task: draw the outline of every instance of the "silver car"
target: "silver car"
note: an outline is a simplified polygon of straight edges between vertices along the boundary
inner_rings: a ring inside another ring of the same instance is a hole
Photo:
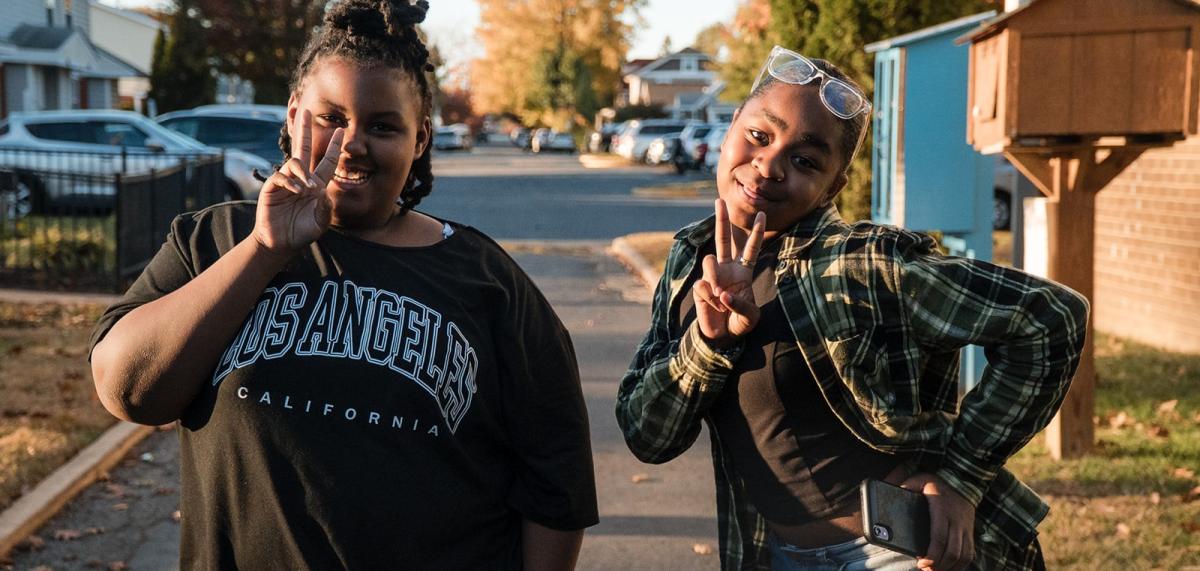
[[[114,174],[132,175],[172,167],[180,163],[181,158],[199,155],[220,155],[223,151],[172,131],[137,113],[114,110],[74,110],[25,113],[14,113],[0,124],[0,171],[16,173],[17,183],[6,203],[20,211],[23,197],[33,204],[71,201],[72,197],[86,196],[95,201],[111,203],[114,187],[109,181]],[[272,164],[260,157],[239,150],[226,150],[224,165],[227,198],[256,198],[262,183],[253,178],[253,169],[269,174]],[[29,153],[21,151],[47,151],[47,153]]]

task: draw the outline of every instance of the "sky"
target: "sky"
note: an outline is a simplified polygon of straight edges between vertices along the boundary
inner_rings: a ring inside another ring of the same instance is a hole
[[[688,46],[699,31],[715,22],[732,22],[739,0],[650,0],[642,12],[644,27],[637,31],[628,55],[629,59],[657,57],[665,37],[670,37],[674,50]],[[473,38],[473,31],[479,20],[479,10],[475,0],[431,0],[431,9],[423,27],[452,65],[466,62],[482,50]],[[100,0],[104,3],[118,7],[161,6],[170,4],[165,0]]]

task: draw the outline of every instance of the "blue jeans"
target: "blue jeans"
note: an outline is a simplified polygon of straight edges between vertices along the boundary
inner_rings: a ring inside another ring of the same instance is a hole
[[[769,547],[772,559],[772,571],[916,571],[916,558],[881,547],[869,544],[865,538],[860,538],[840,544],[808,549],[799,548],[786,543],[769,534]]]

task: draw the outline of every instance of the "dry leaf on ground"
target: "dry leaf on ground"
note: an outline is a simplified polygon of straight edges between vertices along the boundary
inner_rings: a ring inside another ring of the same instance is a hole
[[[1110,427],[1114,429],[1121,429],[1134,424],[1135,420],[1124,411],[1120,411],[1114,415],[1110,415],[1107,420]]]
[[[45,541],[40,536],[34,535],[30,535],[16,545],[16,549],[20,551],[39,551],[45,547]]]
[[[53,538],[58,541],[71,541],[79,539],[83,535],[78,530],[70,529],[61,529],[53,532]]]
[[[181,511],[179,510],[175,510],[171,515],[172,520],[177,523],[181,520]]]
[[[112,506],[112,509],[118,511],[123,511],[128,510],[129,506],[127,503],[117,503]]]
[[[1120,538],[1126,538],[1130,537],[1132,529],[1127,524],[1123,523],[1118,523],[1116,527],[1116,536]]]
[[[693,550],[695,554],[702,555],[711,555],[713,552],[713,548],[710,544],[704,543],[697,543],[693,545]]]
[[[112,561],[108,566],[109,571],[125,571],[129,569],[128,564],[123,561]]]
[[[1188,479],[1194,478],[1195,474],[1193,470],[1185,467],[1178,467],[1173,470],[1172,474],[1177,478]]]
[[[1170,433],[1169,430],[1162,426],[1157,424],[1150,424],[1145,428],[1145,432],[1148,437],[1155,438],[1168,438]]]
[[[1196,486],[1188,492],[1183,496],[1183,502],[1191,502],[1200,499],[1200,486]]]
[[[1167,415],[1175,412],[1176,408],[1178,404],[1178,399],[1173,399],[1171,400],[1165,401],[1159,404],[1157,408],[1157,413],[1160,415]]]
[[[1150,503],[1154,505],[1159,505],[1161,501],[1161,495],[1157,492],[1152,492],[1149,497]]]
[[[89,527],[84,530],[84,535],[99,535],[105,533],[105,528],[101,527]]]
[[[637,474],[634,474],[631,478],[632,483],[636,484],[648,482],[652,480],[648,474],[641,473]]]

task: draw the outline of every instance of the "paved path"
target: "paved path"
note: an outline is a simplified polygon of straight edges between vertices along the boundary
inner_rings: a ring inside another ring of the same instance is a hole
[[[704,434],[689,453],[663,466],[641,465],[626,449],[611,411],[618,381],[649,320],[645,290],[613,260],[596,251],[578,247],[538,253],[517,253],[517,261],[535,278],[571,332],[577,350],[591,424],[602,523],[588,531],[579,566],[581,570],[682,570],[717,569],[715,503],[707,440]],[[46,542],[42,551],[14,554],[15,569],[25,570],[43,566],[56,570],[109,568],[113,561],[122,561],[133,571],[175,570],[178,550],[178,527],[171,515],[178,508],[178,445],[175,431],[157,433],[141,444],[109,479],[90,488],[38,534]],[[54,539],[55,531],[76,530],[84,536],[66,542]],[[708,555],[697,555],[692,546],[705,543],[715,551]],[[102,528],[104,533],[88,534],[89,528]]]

